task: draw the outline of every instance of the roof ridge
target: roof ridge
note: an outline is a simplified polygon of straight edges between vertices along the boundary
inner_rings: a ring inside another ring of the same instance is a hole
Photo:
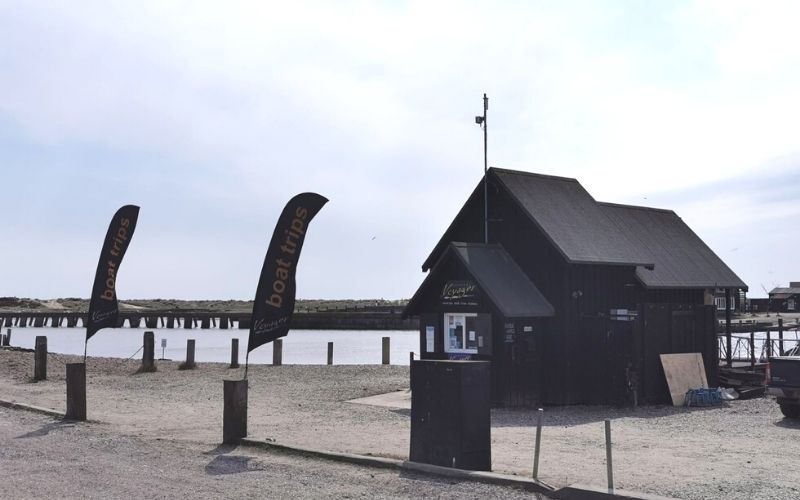
[[[575,182],[575,184],[580,182],[575,178],[546,174],[524,171],[508,169],[496,167],[490,167],[489,170],[491,171],[510,174],[536,177],[550,179]]]
[[[636,205],[632,205],[619,203],[597,201],[595,202],[599,205],[617,207],[625,208],[629,208],[643,210],[654,211],[670,213],[677,215],[674,210],[661,208],[652,207]]]
[[[474,242],[452,241],[448,245],[457,246],[472,246],[493,247],[502,247],[501,243],[492,243]]]

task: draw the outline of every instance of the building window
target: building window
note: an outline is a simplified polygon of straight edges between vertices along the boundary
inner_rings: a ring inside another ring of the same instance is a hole
[[[787,300],[787,310],[792,311],[794,311],[796,306],[796,303],[794,298],[791,298]]]
[[[477,314],[473,313],[446,313],[444,316],[445,336],[444,343],[445,352],[454,353],[461,353],[476,354],[478,351],[478,341],[476,329],[477,319]]]
[[[726,309],[726,301],[725,297],[716,297],[715,302],[717,310],[722,311]],[[731,303],[730,308],[733,312],[736,308],[735,305],[735,301],[734,297],[731,297]]]

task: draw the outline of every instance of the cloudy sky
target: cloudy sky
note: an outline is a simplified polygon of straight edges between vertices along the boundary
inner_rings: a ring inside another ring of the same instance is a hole
[[[311,225],[298,274],[299,298],[409,298],[423,278],[420,265],[482,175],[482,133],[472,118],[481,112],[483,91],[490,95],[489,165],[578,178],[597,200],[673,208],[751,286],[751,296],[800,277],[797,260],[800,177],[800,39],[798,2],[605,2],[201,2],[45,2],[0,0],[0,295],[45,297],[88,296],[107,221],[118,207],[129,202],[142,207],[136,233],[116,285],[120,298],[252,298],[273,226],[284,203],[296,192],[317,191],[331,200]]]

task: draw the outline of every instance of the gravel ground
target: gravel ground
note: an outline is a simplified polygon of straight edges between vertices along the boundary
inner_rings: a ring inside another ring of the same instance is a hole
[[[710,409],[690,409],[656,406],[633,409],[576,406],[545,409],[540,478],[556,487],[572,483],[605,484],[604,418],[612,419],[615,483],[620,488],[690,499],[713,498],[799,498],[800,424],[785,420],[773,400],[734,401],[727,406]],[[329,450],[404,458],[408,457],[409,435],[408,411],[345,403],[350,399],[408,388],[408,366],[281,366],[255,365],[250,368],[249,436],[256,439],[272,439],[280,443]],[[222,378],[241,377],[242,370],[230,370],[220,364],[203,364],[195,371],[178,371],[176,362],[160,362],[157,373],[135,374],[140,362],[90,357],[88,361],[88,417],[108,424],[108,428],[119,434],[147,440],[159,439],[213,447],[221,439]],[[64,410],[64,358],[50,356],[50,381],[31,384],[32,353],[0,351],[0,398]],[[493,470],[528,476],[532,463],[535,410],[494,409],[492,413]]]
[[[329,461],[276,453],[268,453],[244,447],[219,447],[182,442],[146,439],[122,435],[105,425],[66,423],[22,411],[0,409],[0,469],[4,472],[0,485],[0,498],[103,498],[350,498],[542,498],[517,489],[472,483],[462,483],[410,473],[360,467]]]

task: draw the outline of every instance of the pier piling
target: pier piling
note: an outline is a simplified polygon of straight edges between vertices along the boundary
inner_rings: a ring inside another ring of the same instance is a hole
[[[139,372],[152,372],[156,371],[156,367],[154,359],[154,332],[150,331],[145,331],[143,338],[143,347],[142,364]]]
[[[237,444],[240,439],[247,436],[247,417],[248,395],[248,382],[246,378],[242,380],[224,380],[224,401],[223,424],[223,444]]]
[[[276,339],[273,343],[273,365],[278,366],[282,365],[282,339]]]
[[[239,368],[238,356],[239,352],[239,339],[234,337],[231,341],[231,359],[230,368]]]
[[[382,337],[382,364],[386,365],[390,365],[390,337]]]
[[[47,376],[47,336],[36,336],[35,341],[34,366],[34,380],[37,381],[46,380]]]
[[[86,406],[86,365],[83,363],[68,363],[66,366],[66,410],[65,419],[82,421],[86,420],[87,409]]]
[[[186,358],[184,362],[178,367],[181,369],[192,369],[196,368],[195,357],[195,339],[187,339],[186,354]]]

